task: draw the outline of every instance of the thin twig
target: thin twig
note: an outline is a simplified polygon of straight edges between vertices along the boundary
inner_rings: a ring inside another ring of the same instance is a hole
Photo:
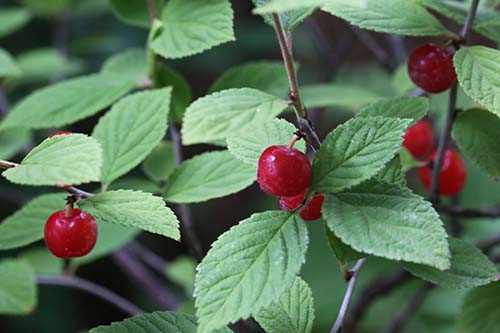
[[[361,41],[371,52],[375,57],[381,66],[383,66],[386,71],[390,73],[394,71],[395,67],[389,54],[370,34],[370,33],[353,25],[349,25],[350,28]]]
[[[129,254],[128,250],[125,248],[118,251],[114,252],[112,256],[115,262],[131,277],[135,280],[137,284],[141,286],[159,306],[161,310],[175,310],[180,306],[176,296],[163,286],[161,282],[135,258]]]
[[[496,235],[498,236],[492,237],[492,238],[480,241],[477,245],[477,247],[487,254],[495,247],[500,245],[500,235]]]
[[[4,88],[0,87],[0,116],[6,116],[8,113],[10,109],[10,105],[6,96],[6,94]]]
[[[147,4],[149,15],[151,19],[151,21],[158,18],[158,11],[156,5],[155,0],[147,0]]]
[[[447,214],[457,216],[463,218],[500,218],[500,206],[498,207],[486,209],[469,209],[454,205],[455,206],[447,206],[436,204],[435,207],[438,211]]]
[[[166,269],[168,266],[168,262],[154,252],[150,250],[138,242],[133,240],[127,247],[133,254],[158,273],[164,276]]]
[[[366,257],[357,261],[356,265],[354,267],[351,271],[351,275],[343,301],[336,320],[331,330],[331,333],[341,333],[344,325],[344,321],[349,305],[350,304],[358,276],[358,275],[366,260]]]
[[[193,220],[191,212],[188,204],[184,204],[177,205],[180,218],[181,226],[183,230],[186,237],[188,243],[189,249],[195,257],[200,261],[203,257],[203,253],[200,240],[198,238],[194,229]],[[183,158],[181,136],[176,126],[172,125],[170,128],[171,137],[174,149],[174,156],[176,165],[182,164]]]
[[[414,314],[418,309],[423,302],[428,293],[428,292],[435,286],[429,283],[425,283],[422,287],[417,290],[414,295],[399,314],[398,314],[388,326],[385,332],[392,333],[398,333],[403,332],[407,324]]]
[[[36,278],[37,283],[43,285],[50,285],[71,287],[86,292],[111,304],[120,309],[129,316],[135,316],[144,313],[142,309],[110,290],[87,280],[74,276],[63,275],[59,276],[52,276],[38,275]]]
[[[464,43],[465,43],[469,40],[473,25],[476,15],[479,3],[479,0],[473,0],[470,7],[466,20],[460,34],[463,39]]]

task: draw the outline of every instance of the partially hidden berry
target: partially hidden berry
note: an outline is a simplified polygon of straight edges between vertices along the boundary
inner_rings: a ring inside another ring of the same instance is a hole
[[[311,200],[300,210],[299,214],[302,219],[309,221],[315,220],[321,218],[322,214],[321,210],[324,200],[324,196],[321,194],[315,194]],[[281,210],[292,210],[297,209],[304,200],[307,189],[304,192],[296,196],[290,197],[281,197],[279,203]]]
[[[414,125],[407,130],[404,136],[403,146],[408,150],[415,159],[421,160],[425,160],[429,155],[432,151],[434,147],[434,133],[431,125],[428,120],[422,119]]]
[[[295,196],[301,193],[309,187],[311,179],[311,165],[309,160],[305,154],[294,148],[289,148],[286,146],[270,146],[260,156],[257,169],[257,179],[260,186],[263,191],[269,194],[277,196],[287,196],[285,197]]]
[[[440,173],[438,188],[439,195],[449,196],[458,194],[463,188],[465,185],[467,177],[467,172],[466,167],[461,157],[455,152],[449,149],[445,151],[445,152]],[[433,163],[429,163],[428,165],[419,169],[419,178],[424,187],[429,190],[431,186],[432,174],[432,170],[431,168]],[[431,155],[429,161],[434,161],[438,151],[434,151]]]
[[[95,219],[90,215],[78,209],[73,209],[70,217],[66,210],[57,211],[50,216],[46,222],[44,231],[45,243],[49,250],[56,256],[62,258],[67,258],[80,257],[89,253],[96,244],[98,231]]]
[[[61,131],[54,133],[48,136],[48,138],[51,138],[57,136],[64,135],[73,134],[72,132],[66,131]]]
[[[431,93],[440,93],[450,88],[456,80],[456,73],[453,64],[453,54],[445,49],[431,43],[427,43],[420,46],[411,53],[408,63],[408,70],[411,80],[418,86],[424,90]]]

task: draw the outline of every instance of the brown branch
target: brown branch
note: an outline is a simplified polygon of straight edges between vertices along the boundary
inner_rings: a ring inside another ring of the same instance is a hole
[[[158,18],[158,11],[157,9],[155,0],[147,0],[147,5],[149,14],[151,21]]]
[[[384,48],[378,43],[376,39],[372,37],[368,31],[364,30],[352,25],[349,25],[350,28],[361,42],[366,46],[375,57],[380,65],[388,72],[391,73],[394,71],[395,67],[391,58]]]
[[[440,212],[450,215],[456,216],[462,218],[500,218],[500,207],[491,208],[487,209],[469,209],[454,205],[455,206],[446,206],[438,204],[435,204],[435,208]]]

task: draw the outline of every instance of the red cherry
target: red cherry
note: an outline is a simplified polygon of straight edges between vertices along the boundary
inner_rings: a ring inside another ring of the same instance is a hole
[[[257,174],[257,179],[262,190],[269,194],[277,196],[284,196],[288,197],[297,195],[301,193],[310,185],[311,175],[311,165],[309,160],[305,154],[296,149],[285,146],[270,146],[263,152],[258,161]]]
[[[406,131],[404,138],[403,145],[411,154],[415,158],[421,160],[425,160],[432,151],[434,144],[434,133],[432,128],[430,124],[427,119],[422,119],[415,124]]]
[[[439,193],[444,196],[454,195],[460,192],[463,188],[466,182],[467,176],[467,172],[466,167],[461,157],[455,152],[449,149],[445,153],[441,169],[438,187]],[[430,189],[432,176],[432,169],[428,166],[419,168],[419,177],[424,187],[428,190]],[[437,154],[435,150],[431,155],[429,160],[433,160]]]
[[[80,257],[89,253],[93,248],[96,243],[98,231],[95,219],[90,215],[78,209],[73,209],[72,216],[68,217],[66,210],[57,211],[49,217],[45,225],[45,242],[49,250],[57,257],[64,258]]]
[[[66,131],[61,131],[54,133],[48,136],[48,138],[51,138],[56,136],[63,135],[73,134],[72,132]]]
[[[408,68],[409,76],[415,84],[427,92],[436,93],[442,92],[450,88],[456,80],[456,73],[453,64],[453,54],[435,44],[429,43],[420,46],[411,53],[408,64]]]
[[[322,215],[321,210],[324,199],[324,196],[320,194],[315,194],[312,200],[308,202],[306,206],[302,208],[299,214],[302,219],[309,221],[315,220],[321,218]],[[289,197],[281,197],[279,203],[281,210],[293,210],[299,207],[304,200],[307,190],[297,196]]]

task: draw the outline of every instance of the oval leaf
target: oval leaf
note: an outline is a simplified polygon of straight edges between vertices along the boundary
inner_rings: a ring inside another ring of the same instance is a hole
[[[458,316],[458,327],[460,333],[500,333],[500,297],[498,296],[500,293],[500,282],[494,283],[471,290],[465,297],[463,303],[461,312]]]
[[[430,108],[429,99],[422,97],[412,97],[406,96],[404,97],[398,97],[389,99],[385,99],[365,107],[358,112],[356,116],[359,117],[368,117],[379,116],[391,118],[404,118],[412,120],[411,126],[426,115]]]
[[[33,270],[29,264],[20,260],[5,260],[0,262],[0,314],[26,314],[33,310],[36,303],[36,289],[35,278]]]

